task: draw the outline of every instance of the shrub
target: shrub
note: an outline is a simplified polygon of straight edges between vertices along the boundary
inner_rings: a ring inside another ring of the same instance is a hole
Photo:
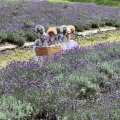
[[[34,24],[34,22],[29,20],[23,20],[25,21],[21,21],[23,22],[24,26],[28,28],[33,26]]]
[[[5,2],[5,4],[1,5],[1,11],[0,9],[1,18],[0,16],[1,22],[1,30],[7,32],[5,31],[13,32],[20,29],[23,29],[23,31],[28,31],[32,29],[34,29],[35,25],[40,24],[44,26],[46,28],[53,26],[57,26],[66,24],[71,24],[76,26],[76,30],[81,31],[85,30],[86,29],[94,28],[98,28],[101,26],[107,25],[119,27],[120,18],[119,14],[120,12],[119,8],[114,8],[102,6],[98,6],[94,4],[89,4],[73,3],[75,4],[67,3],[61,3],[63,2],[56,3],[45,1],[38,2],[34,1],[28,2],[23,1],[19,1],[19,2],[8,4],[10,3]],[[4,21],[6,21],[5,25],[4,22]],[[91,23],[89,22],[92,21]]]
[[[52,56],[48,56],[44,57],[44,64],[41,68],[36,62],[32,60],[19,62],[20,61],[16,61],[12,62],[5,67],[0,70],[0,87],[2,91],[1,96],[5,95],[9,95],[13,96],[16,100],[24,101],[31,104],[31,106],[35,109],[34,112],[36,116],[36,119],[40,119],[43,117],[47,119],[54,118],[58,115],[61,119],[65,118],[67,119],[70,115],[69,111],[72,111],[72,113],[81,113],[80,115],[86,119],[89,117],[93,117],[93,113],[90,114],[89,112],[83,113],[81,110],[83,109],[88,110],[91,112],[95,111],[97,115],[94,116],[94,117],[99,116],[98,118],[100,118],[99,114],[98,109],[100,104],[106,107],[105,110],[108,110],[109,110],[109,106],[101,102],[110,103],[110,108],[115,108],[118,102],[118,97],[110,97],[111,94],[116,91],[119,87],[119,81],[120,67],[119,62],[120,56],[119,52],[120,48],[120,43],[105,43],[103,44],[98,44],[92,47],[83,47],[77,48],[67,51],[63,54],[57,54]],[[103,93],[104,88],[106,94]],[[109,101],[110,100],[114,101],[114,103]],[[84,116],[87,113],[89,116]],[[107,98],[107,101],[103,100]],[[111,113],[108,111],[108,115]],[[103,119],[105,117],[101,115]],[[74,116],[70,119],[72,119],[76,116]],[[99,108],[102,109],[102,107]],[[77,119],[78,115],[76,118]]]
[[[83,31],[83,28],[79,25],[74,25],[76,30],[76,31],[81,32]]]
[[[20,46],[24,45],[25,41],[26,40],[22,37],[20,37],[22,36],[16,33],[8,32],[0,32],[0,42],[2,43],[3,42],[7,42],[12,43],[16,45]]]
[[[116,22],[117,24],[117,19],[113,18],[110,18],[110,19],[106,21],[106,25],[111,26],[115,26]]]
[[[114,27],[120,28],[120,22],[116,22],[114,25]]]
[[[27,31],[29,32],[25,32],[25,37],[27,41],[34,41],[39,38],[38,34],[36,34],[32,31]]]
[[[6,41],[10,43],[12,43],[16,45],[20,46],[24,45],[25,41],[25,39],[18,34],[17,33],[13,33],[9,32],[8,34],[7,32],[7,36]]]
[[[5,97],[7,96],[4,96],[0,98],[0,119],[2,120],[6,120],[10,119],[8,120],[18,119],[22,119],[26,117],[31,116],[31,113],[33,113],[33,109],[30,103],[24,102],[20,102],[22,101],[18,100],[15,98],[11,96]]]
[[[0,43],[5,42],[6,42],[7,36],[8,38],[7,33],[4,32],[0,32]]]
[[[91,21],[91,23],[90,23],[92,28],[99,28],[100,26],[98,22],[96,21]]]

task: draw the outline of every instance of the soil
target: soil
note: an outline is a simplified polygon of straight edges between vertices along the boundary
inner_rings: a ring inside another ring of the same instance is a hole
[[[120,33],[120,29],[116,29],[116,30],[101,32],[100,32],[96,34],[89,35],[84,37],[82,36],[74,36],[73,39],[75,39],[77,41],[81,39],[85,39],[94,38],[98,38],[99,39],[107,35],[113,35],[113,37],[116,33]],[[0,51],[0,58],[4,57],[8,57],[7,56],[15,53],[17,49],[18,50],[31,51],[32,51],[32,47],[28,47],[26,48],[20,47],[22,48],[17,48],[9,50]]]

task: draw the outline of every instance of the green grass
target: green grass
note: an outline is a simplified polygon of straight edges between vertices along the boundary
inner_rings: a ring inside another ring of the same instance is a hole
[[[120,0],[49,0],[47,1],[54,2],[76,2],[89,3],[94,3],[98,5],[102,5],[116,7],[120,7]],[[20,0],[18,0],[5,0],[7,1],[16,2]],[[0,0],[1,3],[2,0]]]
[[[9,63],[12,61],[22,61],[30,59],[34,57],[34,53],[32,51],[32,47],[31,50],[27,51],[23,50],[18,50],[16,49],[13,54],[12,52],[10,55],[4,56],[0,58],[0,68],[4,67]]]
[[[5,1],[12,2],[16,2],[20,0],[7,0]],[[1,3],[2,0],[0,0]]]
[[[98,5],[102,5],[116,7],[120,7],[120,0],[113,0],[115,1],[111,0],[48,0],[51,2],[76,2],[89,3],[94,3]]]
[[[120,41],[120,33],[117,33],[113,35],[105,35],[100,38],[93,38],[95,37],[87,38],[83,38],[79,40],[78,41],[79,44],[83,46],[87,46],[94,45],[100,43],[107,42],[111,42],[111,43],[115,41],[118,42]]]

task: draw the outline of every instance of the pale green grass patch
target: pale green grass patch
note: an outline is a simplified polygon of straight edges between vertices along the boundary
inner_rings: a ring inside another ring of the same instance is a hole
[[[65,2],[65,0],[48,0],[51,2]]]
[[[12,2],[18,2],[20,0],[7,0],[5,1]],[[0,0],[1,3],[3,1],[1,0]]]
[[[34,57],[34,53],[31,51],[18,50],[14,50],[16,51],[10,55],[6,56],[8,57],[5,56],[0,59],[0,68],[7,66],[5,65],[8,64],[12,61],[22,61],[32,59]],[[32,49],[32,48],[31,47],[31,49]]]
[[[90,38],[83,38],[79,40],[78,39],[78,43],[82,46],[87,46],[94,45],[100,43],[109,42],[113,43],[111,42],[119,42],[120,40],[120,33],[117,33],[113,35],[106,35],[100,38],[92,38],[94,37]]]

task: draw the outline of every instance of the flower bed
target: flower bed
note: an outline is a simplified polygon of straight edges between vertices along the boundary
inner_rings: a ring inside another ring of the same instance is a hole
[[[120,81],[120,43],[104,43],[102,44],[98,44],[92,47],[83,47],[72,49],[74,50],[67,51],[63,55],[59,54],[52,56],[45,57],[45,61],[43,66],[41,67],[32,60],[25,62],[26,61],[20,62],[14,61],[7,65],[7,67],[0,70],[0,98],[1,96],[0,112],[3,116],[11,119],[18,118],[33,117],[37,119],[44,118],[50,118],[56,120],[58,116],[62,119],[79,119],[84,120],[89,118],[92,119],[98,119],[102,120],[111,117],[111,119],[120,119],[119,110],[119,93],[120,85],[119,87]],[[16,108],[16,112],[14,111]]]
[[[37,34],[33,32],[36,25],[40,24],[44,26],[45,26],[46,29],[52,26],[64,25],[69,25],[71,24],[75,26],[77,31],[81,31],[92,28],[98,28],[98,27],[107,25],[111,26],[120,27],[120,18],[119,14],[120,12],[120,8],[116,8],[94,5],[96,4],[92,4],[70,3],[52,3],[47,1],[43,1],[33,2],[35,1],[29,2],[21,1],[13,3],[5,2],[0,6],[0,21],[1,19],[0,26],[1,30],[0,35],[0,42],[6,42],[4,41],[12,42],[15,44],[24,45],[22,44],[26,41],[24,40],[33,41],[37,38],[38,38]]]

